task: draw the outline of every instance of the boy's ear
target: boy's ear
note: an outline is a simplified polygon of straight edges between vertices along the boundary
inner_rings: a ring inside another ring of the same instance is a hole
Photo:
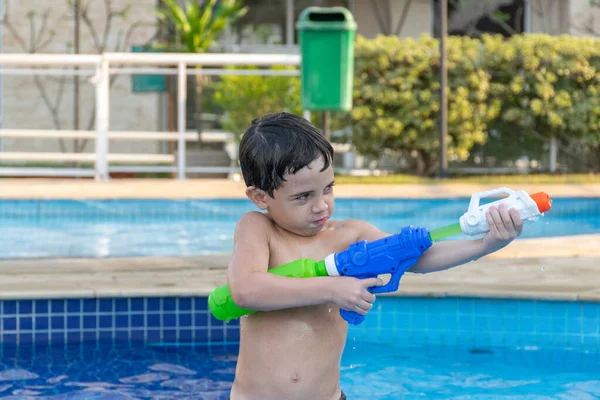
[[[253,186],[246,187],[246,195],[258,208],[262,210],[266,210],[268,206],[267,199],[270,196],[263,190],[257,188]]]

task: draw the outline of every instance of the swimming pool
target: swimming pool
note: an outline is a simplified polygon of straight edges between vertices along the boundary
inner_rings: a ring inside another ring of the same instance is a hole
[[[342,363],[341,384],[349,399],[389,400],[423,398],[468,399],[522,398],[531,399],[565,398],[590,399],[600,397],[600,303],[459,298],[413,298],[379,297],[373,310],[362,325],[350,328]],[[1,301],[2,343],[0,347],[0,396],[9,399],[226,399],[233,378],[239,333],[237,321],[227,325],[209,316],[205,298],[134,298]]]
[[[467,348],[451,348],[440,346],[402,348],[395,345],[362,343],[345,352],[342,362],[342,374],[341,385],[349,399],[374,400],[391,400],[421,398],[468,399],[520,398],[533,399],[566,398],[575,399],[593,399],[600,396],[600,382],[596,380],[599,364],[597,355],[567,350],[523,350],[489,349],[479,351]],[[10,364],[6,361],[0,374],[0,396],[6,399],[171,399],[226,400],[234,375],[237,346],[154,347],[132,346],[121,346],[109,343],[93,345],[4,350],[4,360],[14,357],[18,360]]]
[[[89,201],[67,200],[0,200],[0,258],[60,257],[183,256],[231,252],[235,223],[244,212],[255,209],[247,199],[216,199],[212,200],[109,200]],[[409,224],[424,226],[431,229],[453,223],[465,212],[469,202],[469,198],[443,199],[336,199],[335,219],[355,218],[365,219],[385,231],[392,233]],[[522,237],[530,238],[600,233],[600,198],[556,198],[551,211],[537,223],[527,226]]]

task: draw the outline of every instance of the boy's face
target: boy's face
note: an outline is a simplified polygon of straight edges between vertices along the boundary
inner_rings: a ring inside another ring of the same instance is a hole
[[[264,195],[265,208],[273,220],[279,227],[301,236],[312,236],[321,231],[332,214],[334,209],[334,200],[333,191],[334,175],[332,165],[322,171],[324,164],[323,158],[319,157],[305,167],[293,174],[284,176],[286,180],[282,186],[275,190],[272,197]]]

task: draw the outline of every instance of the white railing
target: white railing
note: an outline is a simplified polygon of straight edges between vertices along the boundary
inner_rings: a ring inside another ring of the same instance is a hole
[[[187,172],[221,172],[225,168],[197,167],[186,168],[186,141],[198,139],[198,134],[186,132],[186,115],[187,75],[223,75],[227,74],[248,75],[280,75],[295,76],[299,75],[300,56],[293,54],[201,54],[167,53],[106,53],[99,55],[39,54],[0,54],[0,73],[6,75],[90,75],[96,91],[95,131],[0,129],[0,137],[27,138],[67,138],[95,140],[95,153],[0,152],[0,161],[88,162],[94,162],[94,170],[58,168],[0,168],[0,175],[95,176],[96,180],[108,180],[110,171],[129,172],[177,172],[178,179],[185,179]],[[177,135],[167,132],[120,132],[110,131],[109,120],[109,79],[111,74],[134,74],[177,75]],[[110,154],[109,140],[152,140],[177,141],[178,158],[170,154]],[[202,140],[225,141],[231,157],[235,143],[232,135],[222,132],[202,132]],[[223,68],[234,66],[256,66],[267,67],[276,65],[297,67],[291,70],[258,69],[252,70],[235,70]],[[125,164],[150,164],[144,165],[110,166],[110,161]],[[58,67],[79,67],[76,71]],[[202,68],[188,69],[189,66]]]

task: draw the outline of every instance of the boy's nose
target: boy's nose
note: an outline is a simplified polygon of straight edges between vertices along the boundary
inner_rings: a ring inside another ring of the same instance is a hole
[[[316,202],[316,203],[313,207],[313,213],[317,214],[321,213],[325,211],[329,208],[328,204],[323,200],[320,200]]]

